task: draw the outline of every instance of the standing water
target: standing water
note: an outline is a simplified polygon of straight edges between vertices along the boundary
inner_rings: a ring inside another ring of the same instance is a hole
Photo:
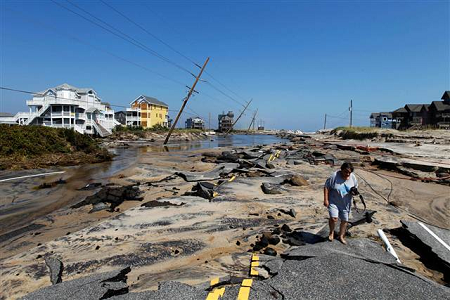
[[[111,151],[116,155],[112,161],[100,163],[69,167],[61,167],[50,169],[15,171],[1,172],[0,180],[42,173],[62,171],[66,173],[42,177],[21,178],[14,180],[0,182],[0,234],[30,221],[23,217],[25,215],[33,219],[45,215],[51,211],[61,208],[79,201],[87,196],[86,192],[77,190],[89,183],[95,182],[108,183],[108,178],[119,172],[128,168],[138,161],[139,157],[149,152],[176,152],[223,147],[240,147],[288,142],[288,140],[271,135],[229,135],[225,136],[211,136],[204,140],[171,143],[164,145],[153,143],[151,145],[135,143],[136,147],[111,149]],[[59,179],[67,180],[67,184],[57,186],[47,189],[36,189],[39,184],[57,181]]]

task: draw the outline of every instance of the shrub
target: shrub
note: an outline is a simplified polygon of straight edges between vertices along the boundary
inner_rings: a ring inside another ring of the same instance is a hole
[[[78,151],[82,151],[86,153],[92,153],[98,151],[100,148],[95,140],[86,135],[81,134],[70,129],[43,127],[45,126],[10,126],[0,124],[0,156],[7,156],[16,155],[29,157],[52,153],[70,153]]]

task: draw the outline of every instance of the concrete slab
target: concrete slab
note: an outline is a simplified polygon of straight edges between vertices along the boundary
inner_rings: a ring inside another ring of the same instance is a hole
[[[123,295],[112,297],[109,299],[120,300],[145,300],[149,299],[158,300],[174,299],[187,300],[191,300],[206,299],[208,292],[192,286],[178,282],[169,281],[169,282],[160,283],[157,291],[149,291],[138,293],[130,293]]]
[[[253,284],[252,291],[262,289],[270,293],[270,288],[282,294],[282,299],[342,299],[346,298],[365,299],[448,299],[450,295],[450,290],[431,281],[391,267],[384,264],[375,264],[362,259],[335,253],[299,261],[286,261],[277,276],[263,282],[267,285]],[[276,297],[268,298],[262,298],[256,293],[251,293],[249,299],[277,299]]]
[[[373,262],[377,262],[387,264],[396,264],[395,258],[384,250],[381,245],[374,242],[368,239],[364,239],[347,239],[348,244],[344,245],[336,240],[332,242],[325,242],[314,244],[310,244],[303,246],[293,247],[281,254],[281,257],[288,260],[297,260],[306,259],[312,257],[319,257],[334,254],[344,255],[367,260]]]
[[[403,226],[411,235],[415,236],[422,242],[429,247],[430,247],[432,252],[436,254],[439,258],[449,266],[450,266],[450,249],[448,248],[450,244],[450,230],[443,229],[441,228],[426,224],[420,225],[420,222],[412,222],[401,220]],[[443,243],[440,242],[436,237],[437,236]],[[429,229],[432,233],[428,232]]]
[[[69,281],[60,283],[47,287],[41,289],[31,293],[20,299],[23,300],[54,300],[67,299],[80,300],[103,299],[116,295],[124,294],[128,292],[128,285],[126,284],[127,274],[132,270],[128,267],[126,268],[114,271],[92,275]]]

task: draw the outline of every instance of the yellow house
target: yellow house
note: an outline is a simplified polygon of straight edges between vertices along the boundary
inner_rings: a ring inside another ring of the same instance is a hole
[[[126,119],[126,124],[130,126],[141,126],[144,128],[150,128],[156,125],[160,125],[168,128],[168,105],[165,103],[154,98],[142,95],[130,103],[131,108],[127,108]]]

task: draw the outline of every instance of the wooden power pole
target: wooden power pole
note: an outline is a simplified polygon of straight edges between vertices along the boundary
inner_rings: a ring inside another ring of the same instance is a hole
[[[247,131],[247,135],[248,134],[251,128],[252,124],[254,124],[255,119],[258,111],[258,109],[257,109],[254,114],[251,122]]]
[[[183,111],[183,110],[192,94],[194,91],[195,87],[201,76],[210,58],[208,57],[206,60],[194,82],[193,86],[191,87],[189,92],[187,96],[184,100],[179,112],[178,113],[176,118],[170,129],[168,134],[163,144],[165,145],[168,142],[171,135]]]
[[[328,114],[325,114],[324,123],[324,129],[323,127],[324,131],[326,129],[327,115]]]
[[[352,107],[352,99],[350,103],[350,109],[349,107],[350,113],[350,120],[349,127],[352,127],[352,110],[353,112]]]
[[[243,110],[235,121],[229,129],[225,134],[224,136],[226,137],[241,117],[252,101],[254,99],[251,99],[246,105]]]

